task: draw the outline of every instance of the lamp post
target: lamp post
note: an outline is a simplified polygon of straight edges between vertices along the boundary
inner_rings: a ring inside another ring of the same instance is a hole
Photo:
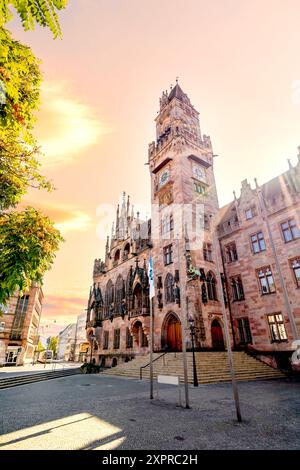
[[[92,334],[92,335],[89,336],[89,337],[91,341],[91,351],[90,360],[90,364],[92,364],[92,360],[93,348],[94,338],[95,340],[96,336]]]
[[[192,347],[193,366],[193,383],[194,387],[198,387],[198,380],[196,367],[195,356],[194,340],[195,334],[195,323],[193,318],[191,317],[189,317],[190,330]]]

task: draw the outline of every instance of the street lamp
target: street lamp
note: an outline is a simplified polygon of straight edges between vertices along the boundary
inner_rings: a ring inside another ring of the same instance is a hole
[[[198,387],[198,382],[196,366],[195,357],[194,339],[195,335],[195,323],[193,318],[191,317],[189,317],[190,330],[192,347],[193,363],[193,381],[194,387]]]
[[[92,364],[92,360],[93,348],[94,338],[95,340],[96,336],[92,334],[92,335],[89,336],[91,343],[91,353],[90,360],[90,364]]]

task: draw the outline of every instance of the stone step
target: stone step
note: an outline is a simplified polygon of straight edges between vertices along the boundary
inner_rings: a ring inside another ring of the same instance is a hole
[[[4,378],[0,379],[0,389],[10,388],[15,386],[24,385],[37,382],[59,378],[67,377],[73,375],[81,374],[80,368],[74,368],[72,369],[68,369],[64,371],[57,371],[41,373],[30,374],[26,374],[18,376]]]
[[[197,352],[195,355],[197,372],[200,383],[214,383],[231,380],[227,356],[227,352]],[[275,378],[284,377],[282,372],[273,368],[242,352],[233,352],[234,365],[237,380],[246,380]],[[153,364],[154,378],[158,375],[174,375],[179,376],[181,381],[183,381],[183,370],[182,353],[168,353],[162,357],[156,356],[159,358]],[[140,366],[149,364],[150,354],[136,361],[135,359],[127,363],[120,364],[114,368],[105,371],[106,374],[111,375],[140,378]],[[193,372],[193,362],[192,353],[187,353],[187,365],[189,381],[192,384]],[[150,366],[142,368],[142,376],[147,379],[150,375]]]

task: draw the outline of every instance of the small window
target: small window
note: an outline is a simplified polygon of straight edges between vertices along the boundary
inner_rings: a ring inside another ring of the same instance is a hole
[[[297,287],[300,287],[300,257],[296,258],[291,261],[291,268],[292,268]]]
[[[217,299],[217,295],[216,280],[214,274],[210,271],[207,275],[206,279],[207,283],[207,287],[208,299],[214,301],[219,300]]]
[[[213,262],[212,245],[211,243],[204,242],[203,245],[203,256],[204,260],[209,262]]]
[[[175,302],[174,287],[174,278],[172,274],[168,273],[165,280],[165,302],[167,303],[171,303]]]
[[[233,301],[240,301],[245,300],[244,293],[244,291],[242,281],[240,276],[236,276],[232,278],[231,279],[232,293],[233,297]]]
[[[161,231],[162,235],[165,235],[170,233],[174,228],[174,224],[173,215],[172,214],[164,216],[161,222]]]
[[[108,349],[109,339],[109,333],[108,331],[104,331],[103,338],[103,349]]]
[[[262,295],[270,294],[276,292],[275,285],[272,273],[272,272],[270,267],[262,268],[259,271],[258,269],[257,273],[260,285]]]
[[[251,240],[252,248],[253,253],[258,253],[266,250],[266,247],[264,237],[262,232],[259,232],[251,236]]]
[[[243,344],[247,344],[252,343],[252,337],[249,320],[248,317],[244,317],[246,318],[242,318],[238,319],[238,327],[240,339],[240,343]]]
[[[120,329],[115,329],[114,332],[114,349],[119,349],[120,347]]]
[[[133,338],[130,332],[130,330],[127,326],[126,331],[126,348],[128,348],[128,349],[133,347]]]
[[[280,342],[285,341],[287,340],[287,336],[282,314],[278,313],[270,315],[267,316],[270,332],[271,338],[271,342]]]
[[[165,266],[171,264],[173,262],[172,255],[173,254],[172,249],[172,245],[169,245],[163,248],[164,261],[164,264]]]
[[[246,220],[249,220],[253,218],[253,212],[252,208],[250,208],[245,211]]]
[[[225,254],[227,263],[231,263],[236,261],[238,260],[238,256],[235,242],[233,242],[225,246]]]
[[[289,242],[296,239],[300,238],[300,233],[297,225],[295,219],[291,219],[283,223],[281,223],[281,228],[283,235],[285,243]]]
[[[202,195],[206,195],[207,193],[207,185],[204,184],[199,182],[194,182],[194,191],[198,194]]]

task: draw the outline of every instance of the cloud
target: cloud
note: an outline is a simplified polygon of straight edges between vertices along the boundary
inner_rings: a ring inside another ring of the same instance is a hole
[[[67,296],[51,295],[45,295],[43,306],[41,321],[42,333],[46,334],[46,333],[59,330],[60,331],[66,326],[71,323],[75,323],[78,315],[84,311],[87,305],[88,297],[88,292],[86,297]]]
[[[50,203],[46,201],[40,201],[36,202],[34,199],[33,202],[29,196],[23,202],[22,206],[25,206],[29,204],[33,204],[35,208],[39,209],[52,220],[55,222],[55,226],[63,233],[74,231],[81,232],[89,230],[93,224],[93,219],[89,214],[74,206],[69,204],[54,203]]]
[[[92,108],[80,101],[80,97],[76,97],[72,96],[65,82],[46,82],[42,85],[41,92],[41,100],[42,104],[37,126],[37,136],[42,152],[45,156],[45,164],[49,166],[65,164],[71,162],[74,158],[82,153],[84,149],[98,143],[102,135],[106,134],[109,130],[99,119]]]

